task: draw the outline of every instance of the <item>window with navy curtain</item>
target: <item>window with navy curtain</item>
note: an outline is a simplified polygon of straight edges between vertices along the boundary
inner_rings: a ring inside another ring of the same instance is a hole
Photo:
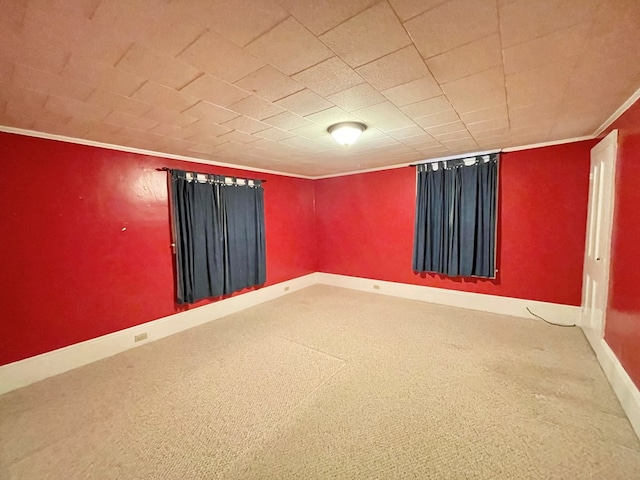
[[[430,272],[451,276],[496,278],[496,232],[498,165],[498,153],[461,159],[426,163],[417,166],[417,189],[413,256],[413,271],[418,272]]]
[[[246,288],[263,284],[266,280],[266,261],[264,207],[264,190],[259,180],[242,180],[218,175],[202,174],[171,169],[170,174],[171,203],[176,260],[177,303],[192,303],[204,298],[222,296]]]

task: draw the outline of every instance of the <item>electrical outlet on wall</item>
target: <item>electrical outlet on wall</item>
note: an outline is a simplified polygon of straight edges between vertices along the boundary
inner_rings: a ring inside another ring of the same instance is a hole
[[[148,337],[147,333],[145,332],[134,336],[134,343],[142,341],[147,339]]]

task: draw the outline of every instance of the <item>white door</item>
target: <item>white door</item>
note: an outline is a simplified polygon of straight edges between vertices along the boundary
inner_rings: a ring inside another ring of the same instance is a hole
[[[617,130],[614,130],[591,150],[590,184],[585,255],[583,279],[583,287],[581,317],[581,325],[591,344],[595,346],[603,338],[608,292],[608,288],[615,181],[615,168],[617,153]]]

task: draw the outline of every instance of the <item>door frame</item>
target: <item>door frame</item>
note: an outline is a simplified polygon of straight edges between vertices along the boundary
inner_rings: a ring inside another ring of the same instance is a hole
[[[606,322],[606,315],[608,303],[609,284],[611,263],[611,248],[614,217],[616,174],[618,143],[618,130],[613,130],[591,149],[589,166],[590,176],[590,182],[584,255],[581,308],[580,313],[580,325],[587,338],[594,348],[604,337]],[[602,246],[603,249],[601,253],[604,263],[604,290],[602,296],[602,332],[595,332],[585,321],[585,290],[587,272],[589,232],[592,208],[597,208],[594,204],[593,191],[591,187],[591,156],[595,150],[605,150],[612,145],[612,156],[611,173],[608,180],[609,184],[604,190],[610,194],[602,199],[601,208],[609,210],[610,214],[608,217],[609,223],[601,226],[607,233],[605,242]]]

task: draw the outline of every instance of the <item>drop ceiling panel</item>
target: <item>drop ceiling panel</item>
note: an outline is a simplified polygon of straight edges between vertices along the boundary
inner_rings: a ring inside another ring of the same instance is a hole
[[[534,143],[592,134],[640,85],[640,2],[633,0],[381,0],[355,0],[351,2],[274,0],[200,0],[189,2],[158,0],[28,0],[0,3],[0,125],[209,160],[310,175],[345,172],[477,150]],[[335,143],[326,130],[332,123],[345,120],[364,122],[368,126],[359,143],[346,150]]]

